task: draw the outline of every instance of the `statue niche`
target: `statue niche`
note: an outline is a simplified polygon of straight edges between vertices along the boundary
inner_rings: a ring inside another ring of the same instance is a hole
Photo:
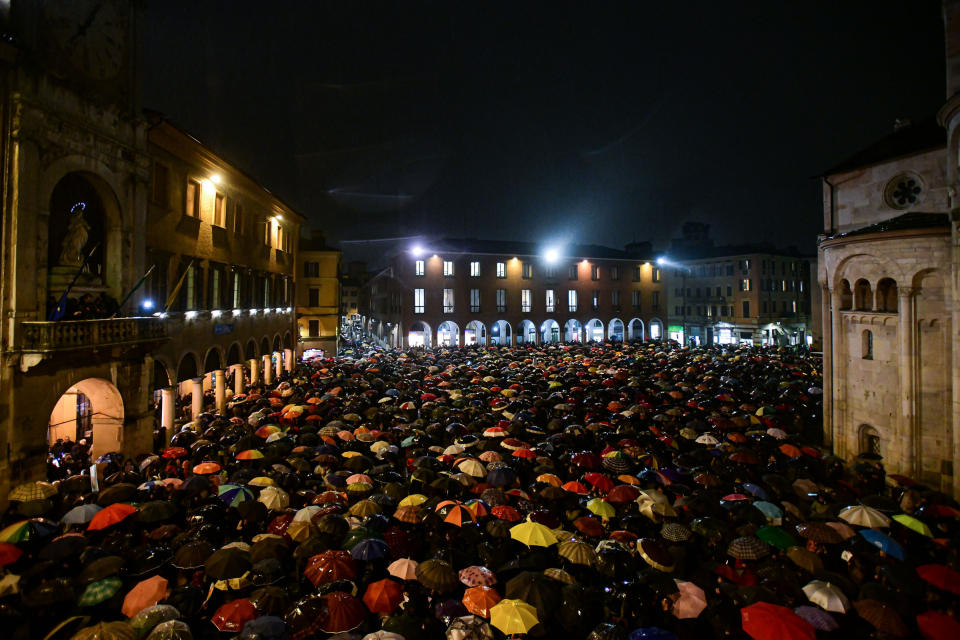
[[[55,187],[51,195],[48,242],[48,266],[52,275],[56,272],[73,277],[83,264],[81,278],[86,285],[103,285],[104,229],[105,210],[101,199],[94,186],[81,174],[74,173],[66,175]],[[91,251],[90,257],[84,265],[84,260]]]

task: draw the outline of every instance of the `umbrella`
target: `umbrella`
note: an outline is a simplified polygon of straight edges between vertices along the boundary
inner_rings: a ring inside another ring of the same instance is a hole
[[[454,589],[458,583],[457,574],[449,563],[438,559],[429,559],[417,565],[415,571],[417,580],[422,584],[430,589],[442,593],[446,591]]]
[[[474,565],[464,568],[458,572],[458,578],[460,582],[468,587],[484,586],[488,586],[498,583],[495,575],[489,568],[482,566]]]
[[[304,574],[315,586],[339,580],[348,580],[356,577],[356,563],[349,552],[340,550],[330,550],[312,557],[308,561]]]
[[[255,499],[253,492],[249,489],[243,486],[234,484],[223,484],[218,489],[218,496],[223,502],[229,506],[235,507],[245,501],[251,501]]]
[[[271,510],[278,511],[286,508],[290,503],[290,496],[280,488],[271,486],[261,490],[258,500]]]
[[[166,597],[168,581],[160,576],[154,576],[140,582],[131,589],[124,598],[122,609],[122,613],[130,619],[145,608],[153,606]]]
[[[928,525],[914,517],[906,514],[897,514],[892,517],[893,520],[911,530],[924,536],[932,538],[933,534]]]
[[[446,640],[493,640],[494,636],[493,632],[488,623],[481,618],[475,615],[456,617],[447,628],[446,633]],[[363,640],[403,640],[403,637],[379,638],[371,638],[368,636]],[[406,637],[411,638],[415,637],[414,634]]]
[[[99,581],[88,584],[78,600],[78,606],[85,607],[95,606],[110,599],[119,591],[124,582],[118,577],[110,577]]]
[[[675,580],[680,596],[673,604],[671,610],[674,616],[680,619],[695,618],[699,616],[707,606],[705,594],[703,590],[695,584],[691,582]]]
[[[320,629],[328,633],[336,633],[348,631],[358,626],[363,620],[367,614],[367,609],[361,600],[345,592],[335,591],[322,596],[323,604],[321,611]]]
[[[214,550],[208,543],[202,540],[194,540],[184,544],[175,552],[172,564],[175,567],[181,569],[194,569],[203,567],[208,558],[213,554]]]
[[[938,588],[960,596],[960,572],[943,565],[931,564],[927,564],[916,567],[916,573],[925,581]]]
[[[86,524],[90,522],[97,513],[104,508],[94,504],[84,504],[73,508],[65,514],[61,521],[62,524]]]
[[[827,631],[833,631],[839,628],[838,624],[831,614],[819,608],[805,605],[794,608],[794,612],[813,626],[816,630]]]
[[[0,545],[0,568],[15,563],[22,556],[23,552],[21,549],[14,545],[3,541]]]
[[[895,637],[907,637],[910,632],[892,605],[878,600],[865,599],[854,602],[854,606],[859,616],[883,633]]]
[[[823,563],[818,555],[802,547],[797,546],[788,548],[786,553],[787,557],[799,567],[810,573],[816,573],[823,569]]]
[[[217,580],[238,578],[244,575],[251,567],[249,552],[243,549],[234,547],[225,547],[216,551],[206,559],[204,566],[206,575]]]
[[[25,502],[37,500],[44,500],[57,494],[57,488],[50,484],[45,482],[33,482],[19,485],[9,492],[8,496],[8,500],[13,501]]]
[[[815,640],[816,634],[812,625],[788,608],[764,602],[758,602],[741,609],[741,620],[743,631],[756,640]]]
[[[541,524],[531,521],[527,521],[510,528],[510,537],[525,544],[529,547],[534,546],[548,547],[557,543],[557,539],[553,532],[547,527]]]
[[[139,635],[144,635],[161,623],[172,620],[178,619],[181,615],[179,611],[174,607],[168,604],[159,604],[144,609],[138,613],[128,621],[131,626],[138,631]]]
[[[504,599],[489,609],[491,624],[505,634],[526,634],[539,622],[536,609],[524,601],[516,599]]]
[[[742,536],[734,539],[728,546],[727,553],[733,557],[742,560],[757,560],[765,556],[769,553],[769,549],[766,543],[757,536]]]
[[[927,640],[955,640],[960,637],[960,622],[949,616],[935,611],[928,611],[917,616],[917,624],[922,636]]]
[[[374,613],[379,613],[387,615],[391,614],[403,600],[403,590],[400,584],[388,578],[386,578],[369,584],[364,594],[362,599],[367,608]]]
[[[116,621],[112,622],[102,622],[92,626],[85,627],[77,632],[72,636],[71,640],[137,640],[138,635],[135,629],[129,624],[125,622]]]
[[[691,530],[685,525],[678,523],[665,523],[662,527],[660,533],[661,537],[671,542],[685,542],[693,535]]]
[[[865,505],[854,505],[846,507],[839,512],[838,517],[850,524],[870,528],[881,528],[888,527],[890,523],[890,518],[878,510]]]
[[[269,616],[281,613],[287,608],[288,598],[286,591],[282,587],[274,586],[266,586],[253,591],[249,597],[251,603],[261,615]]]
[[[219,607],[211,619],[214,626],[221,632],[239,632],[247,622],[257,617],[257,611],[248,598],[239,598],[226,603]]]
[[[193,640],[193,635],[189,627],[185,622],[178,620],[167,620],[156,625],[145,639],[148,640]]]
[[[477,586],[466,589],[462,601],[467,610],[472,614],[486,618],[490,618],[490,609],[500,601],[501,597],[497,591],[488,586]]]
[[[608,502],[600,498],[595,498],[588,501],[586,506],[590,512],[603,518],[612,518],[616,516],[616,509]]]
[[[792,546],[796,546],[796,540],[786,531],[777,527],[765,526],[756,531],[756,537],[769,545],[785,550]]]
[[[87,530],[90,531],[102,530],[120,522],[137,512],[137,508],[129,504],[115,503],[106,507],[100,511],[93,517],[88,525]]]
[[[906,558],[903,548],[898,543],[888,536],[878,531],[871,529],[862,529],[859,533],[865,540],[888,555],[892,556],[902,561]]]
[[[416,570],[419,563],[409,558],[400,558],[391,563],[387,568],[389,574],[400,579],[409,581],[416,579]]]
[[[828,582],[820,580],[813,580],[802,588],[809,601],[819,606],[823,609],[827,611],[839,613],[845,613],[849,610],[850,602],[842,591],[836,586]]]
[[[837,544],[843,542],[843,537],[834,529],[822,522],[807,522],[796,526],[797,533],[804,538],[818,543],[833,544]]]
[[[32,519],[20,521],[10,525],[0,531],[0,542],[6,542],[15,544],[52,536],[57,530],[57,525],[47,520],[39,518],[32,518]]]
[[[368,538],[360,541],[350,549],[350,554],[354,559],[364,561],[370,561],[380,559],[390,555],[390,549],[386,542],[377,538]]]
[[[672,632],[656,627],[647,627],[634,630],[628,635],[628,640],[677,640],[677,636]]]
[[[636,548],[640,556],[651,566],[661,571],[670,572],[674,570],[675,560],[661,541],[653,538],[642,538],[638,540]]]
[[[597,555],[593,547],[588,544],[575,539],[571,539],[560,543],[557,550],[559,556],[573,563],[587,566],[591,566],[597,562]]]

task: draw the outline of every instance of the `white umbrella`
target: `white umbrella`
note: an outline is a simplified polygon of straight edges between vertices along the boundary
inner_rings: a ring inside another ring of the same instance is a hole
[[[859,526],[873,528],[882,528],[889,527],[890,523],[890,518],[878,510],[874,508],[864,505],[854,505],[844,508],[839,512],[838,517],[848,523]]]
[[[850,602],[843,592],[836,586],[828,582],[818,580],[814,580],[803,587],[803,592],[807,596],[809,601],[827,611],[839,613],[844,613],[850,608]]]

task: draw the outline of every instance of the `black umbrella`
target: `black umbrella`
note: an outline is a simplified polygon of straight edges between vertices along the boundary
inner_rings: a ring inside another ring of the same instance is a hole
[[[49,543],[42,549],[38,555],[39,558],[56,562],[62,562],[71,559],[77,560],[89,542],[84,536],[74,535],[65,535]]]
[[[136,515],[137,522],[148,524],[152,524],[164,521],[170,519],[178,513],[178,509],[176,504],[167,500],[161,500],[144,503]]]
[[[223,579],[239,578],[251,568],[249,553],[243,549],[232,547],[218,550],[211,555],[205,562],[206,574],[210,577],[218,580]]]
[[[180,569],[195,569],[203,566],[208,558],[213,554],[214,550],[212,546],[206,542],[201,540],[196,540],[187,543],[177,549],[172,562],[173,566]]]
[[[505,594],[507,598],[520,599],[536,608],[539,619],[542,623],[555,614],[560,603],[560,583],[541,573],[536,573],[525,570],[507,582]]]
[[[107,556],[92,561],[82,570],[78,577],[79,584],[84,585],[101,580],[107,577],[117,575],[125,564],[125,560],[119,556]]]
[[[109,487],[100,493],[97,502],[98,505],[105,507],[111,504],[122,502],[132,502],[136,500],[137,494],[137,486],[127,483],[120,483]]]

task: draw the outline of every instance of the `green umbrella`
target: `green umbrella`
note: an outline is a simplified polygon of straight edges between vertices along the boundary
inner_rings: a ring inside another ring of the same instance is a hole
[[[796,540],[786,531],[777,527],[765,526],[757,530],[755,535],[769,545],[785,550],[797,544]]]
[[[931,529],[923,522],[907,514],[897,514],[891,517],[892,519],[911,530],[927,537],[933,537]]]
[[[80,597],[77,604],[82,607],[88,607],[95,606],[110,599],[119,591],[123,584],[122,578],[114,577],[109,577],[102,580],[95,582],[89,584]]]

